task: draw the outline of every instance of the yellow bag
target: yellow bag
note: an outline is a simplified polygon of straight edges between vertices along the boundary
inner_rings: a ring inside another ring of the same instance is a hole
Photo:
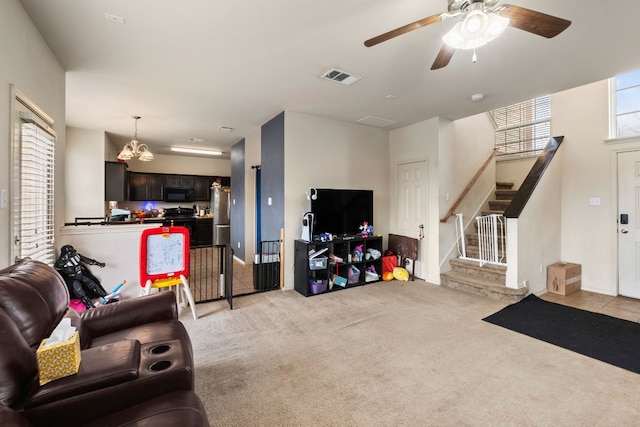
[[[408,281],[409,277],[409,273],[408,272],[405,268],[401,267],[394,267],[393,271],[393,275],[396,280],[407,281]]]
[[[75,374],[78,372],[81,359],[80,340],[77,330],[70,339],[64,342],[45,347],[47,339],[43,339],[39,347],[36,351],[39,373],[39,384],[43,385],[54,380]]]

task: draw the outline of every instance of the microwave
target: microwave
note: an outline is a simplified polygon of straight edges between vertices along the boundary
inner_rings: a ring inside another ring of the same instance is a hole
[[[164,202],[173,202],[177,203],[184,202],[195,202],[195,193],[193,188],[176,188],[166,187],[164,193]]]

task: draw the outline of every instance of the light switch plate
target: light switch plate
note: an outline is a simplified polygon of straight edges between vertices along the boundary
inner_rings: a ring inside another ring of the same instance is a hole
[[[8,208],[8,191],[3,189],[4,190],[0,190],[0,208]]]

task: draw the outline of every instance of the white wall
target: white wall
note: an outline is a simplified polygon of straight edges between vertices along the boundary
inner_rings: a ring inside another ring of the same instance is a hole
[[[608,130],[608,81],[601,81],[552,95],[552,135],[564,135],[561,179],[562,199],[561,256],[560,260],[582,264],[582,289],[612,295],[617,295],[617,203],[615,183],[616,168],[612,161],[617,150],[640,149],[638,141],[621,144],[607,144]],[[600,197],[600,206],[589,206],[589,197]]]
[[[64,185],[65,157],[65,80],[64,71],[34,26],[17,0],[2,0],[0,4],[0,76],[0,158],[0,189],[10,191],[11,152],[10,147],[10,84],[12,84],[56,120],[54,126],[57,135],[55,160],[56,164],[55,187],[56,202],[55,211],[55,222],[59,227],[64,221],[65,192]],[[5,267],[13,263],[10,256],[9,209],[0,207],[0,267]]]
[[[253,259],[252,255],[256,253],[256,205],[255,201],[256,193],[255,189],[256,179],[256,171],[250,167],[261,164],[261,130],[259,129],[245,137],[245,243],[245,263],[251,263]]]
[[[496,163],[496,182],[514,182],[513,190],[519,189],[527,175],[531,169],[537,158],[538,157],[526,157],[528,158],[521,159],[501,160]]]
[[[300,238],[302,226],[301,219],[303,214],[311,209],[305,194],[308,187],[325,188],[368,189],[374,190],[374,233],[381,235],[386,239],[389,232],[389,163],[387,157],[380,154],[388,152],[388,131],[374,127],[328,119],[296,112],[285,111],[285,260],[284,264],[285,278],[285,288],[293,289],[293,279],[294,241]]]
[[[95,131],[70,127],[66,127],[66,143],[65,152],[66,160],[65,189],[67,196],[65,210],[65,222],[72,222],[77,217],[99,217],[104,216],[104,159],[103,155],[105,148],[105,132]]]

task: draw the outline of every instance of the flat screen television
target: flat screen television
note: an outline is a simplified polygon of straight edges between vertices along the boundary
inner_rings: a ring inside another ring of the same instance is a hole
[[[311,211],[314,215],[314,223],[313,232],[314,236],[326,232],[338,237],[354,235],[361,233],[359,228],[365,221],[370,225],[374,225],[373,210],[373,190],[333,189],[317,189],[316,198],[311,200]]]

